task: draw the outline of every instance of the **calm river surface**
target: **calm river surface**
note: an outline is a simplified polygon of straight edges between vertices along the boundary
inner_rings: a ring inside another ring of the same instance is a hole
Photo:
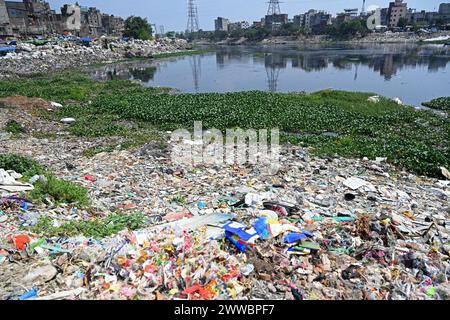
[[[438,97],[450,95],[450,46],[436,45],[419,45],[386,44],[382,45],[347,46],[337,45],[332,47],[314,46],[292,48],[234,47],[216,48],[205,54],[164,59],[152,61],[138,61],[115,64],[101,67],[88,71],[92,77],[100,80],[115,79],[137,79],[142,81],[148,86],[161,86],[175,88],[183,92],[222,92],[259,90],[279,92],[307,91],[312,92],[328,88],[353,91],[374,92],[391,98],[398,97],[407,104],[418,106],[423,102]]]

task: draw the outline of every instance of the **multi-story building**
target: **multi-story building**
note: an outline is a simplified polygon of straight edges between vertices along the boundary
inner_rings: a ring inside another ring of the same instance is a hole
[[[12,31],[9,17],[5,1],[4,0],[0,0],[0,35],[11,35]]]
[[[239,21],[241,22],[230,23],[228,26],[228,31],[239,30],[243,29],[247,29],[251,27],[250,26],[249,22],[245,21]]]
[[[340,13],[337,14],[336,18],[336,22],[337,24],[341,24],[345,22],[353,19],[357,17],[358,17],[358,9],[344,9],[344,12]]]
[[[10,28],[13,34],[35,35],[53,33],[54,31],[54,11],[50,10],[50,6],[47,2],[40,0],[23,0],[22,2],[10,1],[4,1],[9,18]]]
[[[359,9],[355,8],[351,8],[349,9],[344,9],[344,14],[345,14],[353,18],[359,17],[358,16]]]
[[[400,19],[405,18],[406,20],[408,11],[407,7],[407,3],[404,3],[403,0],[395,0],[395,2],[390,2],[388,10],[388,17],[389,19],[388,24],[390,28],[394,28],[398,26]]]
[[[115,15],[102,14],[102,33],[108,35],[117,36],[121,36],[123,33],[125,25],[124,21],[121,17],[113,16]]]
[[[307,13],[294,16],[293,23],[297,26],[305,29],[310,32],[319,32],[324,30],[327,26],[332,24],[332,15],[327,13],[324,11],[318,11],[311,9]]]
[[[97,37],[101,35],[103,30],[102,23],[102,17],[100,12],[101,11],[94,7],[81,7],[81,34],[84,36],[90,36]]]
[[[265,26],[269,28],[270,29],[276,29],[283,25],[288,23],[289,19],[288,18],[288,14],[275,14],[271,15],[266,15],[265,18]]]
[[[54,16],[55,12],[51,8],[48,2],[41,0],[23,0],[26,5],[28,13],[28,19],[29,25],[28,27],[31,33],[38,34],[52,34],[55,32],[54,27]]]
[[[326,27],[332,24],[332,15],[327,13],[323,11],[320,11],[310,17],[310,28],[312,32],[319,33],[324,31]]]
[[[444,15],[450,15],[450,3],[442,3],[441,5],[440,3],[439,10],[439,14]]]
[[[312,29],[312,22],[314,19],[312,18],[316,15],[317,11],[313,9],[310,9],[305,15],[304,26],[306,30],[311,31]]]
[[[340,13],[338,13],[335,20],[337,24],[341,24],[347,21],[354,19],[358,17],[358,9],[356,8],[354,9],[344,9],[344,12]]]
[[[5,3],[9,18],[11,27],[12,34],[27,34],[28,16],[28,12],[24,2],[5,1]]]
[[[386,28],[389,24],[389,8],[381,8],[380,10],[381,24],[382,26],[386,26]]]
[[[65,4],[61,9],[61,14],[58,14],[56,19],[59,23],[57,29],[59,34],[66,33],[70,33],[74,35],[80,35],[81,29],[81,9],[79,5],[75,4]]]
[[[265,26],[265,18],[261,18],[260,21],[254,21],[252,25],[252,27],[256,28],[260,28]]]
[[[230,20],[222,17],[217,17],[219,18],[215,19],[215,31],[228,31],[228,27],[230,23]]]
[[[450,24],[450,3],[444,3],[440,4],[438,14],[439,12],[439,19],[447,24]]]
[[[261,21],[254,21],[252,25],[253,28],[259,28],[263,27],[264,23]]]
[[[91,7],[81,7],[77,4],[70,4],[64,5],[61,9],[61,13],[57,13],[51,9],[48,2],[41,0],[34,0],[10,1],[0,0],[0,36],[10,35],[23,36],[46,35],[58,33],[61,34],[66,32],[81,36],[92,36],[97,37],[103,34],[116,35],[121,35],[124,28],[124,22],[123,18],[111,16],[107,19],[104,16],[98,9]]]
[[[407,17],[408,23],[412,24],[413,25],[419,25],[428,26],[433,25],[439,22],[450,23],[450,14],[443,14],[439,12],[427,12],[424,10],[420,11],[416,11],[412,9],[411,8],[408,12]]]
[[[303,28],[305,24],[305,14],[298,14],[300,15],[295,15],[293,19],[294,26],[295,25],[299,27]]]

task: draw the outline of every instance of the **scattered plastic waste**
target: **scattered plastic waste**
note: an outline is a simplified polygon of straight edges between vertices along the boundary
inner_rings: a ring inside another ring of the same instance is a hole
[[[9,148],[32,152],[55,168],[55,172],[88,188],[93,204],[89,209],[48,199],[33,204],[26,193],[0,192],[0,298],[48,300],[75,299],[152,299],[276,299],[303,300],[362,299],[425,300],[449,298],[448,280],[450,264],[448,200],[450,196],[448,181],[414,176],[408,172],[395,171],[381,155],[374,160],[328,159],[310,157],[305,150],[296,148],[282,155],[280,172],[272,176],[262,176],[255,166],[199,167],[188,169],[169,165],[164,157],[142,156],[142,149],[99,154],[89,159],[78,156],[87,148],[92,146],[90,141],[64,142],[58,145],[58,157],[52,157],[51,144],[39,141],[23,145],[19,142]],[[87,230],[94,235],[103,222],[108,220],[107,229],[122,225],[107,238],[83,234]]]
[[[28,300],[34,298],[38,296],[38,290],[35,288],[34,288],[28,292],[24,294],[19,297],[19,300]]]
[[[84,65],[88,62],[91,63],[108,63],[134,57],[150,58],[159,53],[167,53],[185,51],[191,47],[186,40],[163,38],[155,40],[145,40],[131,39],[127,41],[120,39],[108,39],[108,49],[105,48],[105,44],[102,39],[82,38],[78,41],[65,41],[51,44],[44,40],[36,40],[32,43],[19,41],[15,42],[16,47],[0,47],[0,54],[6,54],[0,62],[0,68],[6,75],[26,75],[35,74],[38,72],[50,72],[61,69],[66,69],[75,65]],[[63,105],[52,101],[49,105],[53,108],[59,108]]]
[[[62,123],[67,124],[72,124],[76,122],[76,119],[72,118],[68,117],[70,118],[64,118],[60,120]]]
[[[90,175],[86,175],[85,177],[84,175],[84,179],[88,181],[93,182],[93,183],[97,181],[98,180],[94,177]]]
[[[197,205],[198,209],[199,209],[201,210],[206,208],[207,206],[208,205],[204,202],[199,202]]]
[[[308,237],[306,234],[302,233],[290,233],[284,237],[284,242],[287,243],[294,243],[298,242],[303,239],[307,239]]]
[[[13,237],[14,241],[14,246],[15,244],[16,249],[21,250],[25,250],[27,243],[28,245],[31,241],[30,237],[27,235],[17,235]]]
[[[249,248],[253,248],[257,239],[259,238],[259,236],[255,229],[251,227],[250,228],[242,224],[235,222],[229,222],[224,226],[225,234],[230,241],[237,246],[240,251],[245,252]]]
[[[34,188],[31,184],[23,183],[19,181],[15,180],[21,176],[12,171],[8,172],[1,168],[0,169],[0,191],[14,192],[29,191],[34,189]]]
[[[253,264],[247,264],[240,268],[241,273],[245,276],[249,276],[254,270],[255,269]]]
[[[379,103],[380,101],[380,97],[378,96],[372,96],[368,98],[368,101],[372,103]]]

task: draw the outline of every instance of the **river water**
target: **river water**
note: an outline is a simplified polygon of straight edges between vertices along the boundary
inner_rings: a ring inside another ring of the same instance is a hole
[[[372,92],[391,98],[398,97],[406,104],[420,106],[422,102],[443,96],[450,96],[450,46],[434,45],[387,44],[381,45],[362,45],[358,46],[340,45],[331,46],[311,45],[307,47],[270,47],[229,47],[215,48],[210,52],[204,54],[163,59],[127,62],[99,67],[88,71],[92,77],[99,80],[118,79],[137,79],[143,81],[146,86],[159,86],[176,88],[182,92],[222,92],[260,90],[278,92],[313,92],[326,89]]]

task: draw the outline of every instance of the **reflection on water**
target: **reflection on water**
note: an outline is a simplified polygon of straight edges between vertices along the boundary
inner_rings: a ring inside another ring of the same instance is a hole
[[[134,79],[140,80],[144,82],[148,82],[153,79],[156,72],[157,68],[153,66],[151,66],[147,68],[136,68],[130,69],[130,72]]]
[[[157,71],[157,67],[148,62],[129,62],[125,63],[122,63],[103,66],[99,68],[95,68],[87,71],[91,77],[97,80],[139,80],[145,83],[147,83],[154,79],[155,74]]]
[[[450,84],[449,66],[450,56],[450,48],[439,45],[394,45],[338,46],[334,47],[312,46],[305,48],[261,48],[237,47],[217,48],[212,53],[153,61],[137,61],[105,66],[88,72],[95,78],[100,80],[113,79],[133,79],[140,80],[149,86],[164,86],[173,87],[185,92],[219,92],[253,90],[264,90],[285,92],[292,91],[314,91],[330,88],[348,90],[376,92],[389,97],[399,97],[407,103],[417,105],[424,101],[435,97],[448,95]]]
[[[191,56],[191,58],[189,60],[191,66],[192,72],[193,81],[194,81],[195,92],[199,92],[200,88],[201,67],[201,56],[199,55],[193,55],[195,56]]]

